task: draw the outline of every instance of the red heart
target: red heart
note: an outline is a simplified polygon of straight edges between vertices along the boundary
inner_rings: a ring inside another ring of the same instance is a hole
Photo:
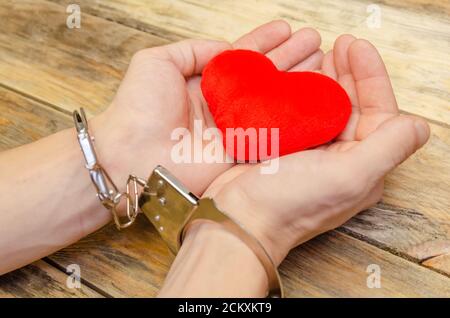
[[[274,156],[271,152],[271,139],[276,136],[272,134],[270,128],[279,128],[279,156],[284,155],[323,144],[333,140],[345,127],[351,113],[351,103],[344,89],[334,80],[326,76],[312,72],[291,72],[279,71],[271,61],[262,54],[253,51],[243,50],[230,50],[222,53],[212,59],[204,69],[201,84],[202,91],[217,126],[223,134],[225,148],[228,154],[240,161],[252,159],[249,155],[250,141],[247,137],[245,144],[245,152],[241,153],[237,151],[237,140],[235,136],[227,136],[226,128],[255,128],[258,136],[262,135],[260,128],[268,128],[268,157],[258,153],[258,161]],[[234,141],[234,146],[229,142]]]

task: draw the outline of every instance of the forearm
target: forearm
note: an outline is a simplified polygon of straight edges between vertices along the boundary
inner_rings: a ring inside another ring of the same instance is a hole
[[[67,129],[31,144],[7,151],[0,154],[0,172],[0,274],[24,265],[49,254],[76,241],[106,224],[111,219],[108,211],[104,209],[95,195],[95,190],[90,180],[89,175],[84,165],[84,159],[77,142],[75,129]]]
[[[225,230],[219,225],[211,223],[202,223],[191,227],[175,260],[166,279],[164,286],[160,292],[159,297],[265,297],[267,289],[267,277],[263,267],[252,250],[235,236]]]

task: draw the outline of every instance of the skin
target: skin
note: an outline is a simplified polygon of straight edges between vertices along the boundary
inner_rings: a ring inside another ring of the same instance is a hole
[[[234,217],[259,239],[278,265],[290,249],[320,233],[340,225],[356,213],[378,201],[381,196],[384,176],[424,144],[429,136],[428,124],[419,118],[400,116],[385,67],[375,48],[369,42],[346,35],[338,38],[332,51],[324,55],[320,48],[320,35],[308,27],[292,33],[288,24],[282,21],[274,21],[258,28],[233,43],[199,40],[190,40],[138,52],[134,57],[112,104],[107,110],[90,121],[90,131],[95,136],[97,154],[102,164],[122,191],[129,173],[145,177],[159,163],[166,167],[195,193],[214,198],[219,207]],[[347,128],[335,142],[316,149],[281,157],[279,172],[273,175],[260,175],[258,165],[209,164],[205,163],[174,164],[169,155],[175,142],[169,138],[175,128],[184,127],[192,130],[194,119],[201,119],[206,128],[214,125],[200,90],[200,73],[211,58],[224,50],[234,48],[256,50],[268,56],[279,69],[289,71],[316,70],[337,79],[352,98],[353,112]],[[0,154],[0,167],[9,167],[1,170],[0,197],[5,213],[0,213],[0,274],[30,263],[74,242],[108,223],[112,218],[95,197],[73,129],[68,129],[33,143]],[[183,245],[170,271],[159,296],[264,296],[267,289],[267,279],[255,255],[238,239],[216,224],[200,222],[190,227]]]
[[[323,232],[338,227],[357,213],[375,204],[382,197],[384,176],[426,143],[429,137],[429,127],[425,121],[417,117],[400,115],[387,71],[381,58],[375,47],[365,40],[359,40],[350,35],[343,35],[336,40],[333,50],[327,53],[322,60],[308,63],[309,70],[317,70],[337,80],[349,94],[353,107],[351,118],[346,128],[335,141],[312,150],[291,154],[280,159],[278,173],[262,176],[258,165],[238,165],[230,169],[217,178],[203,195],[214,198],[219,208],[238,220],[248,230],[260,240],[278,266],[291,249]],[[222,238],[214,242],[214,235],[210,234],[208,241],[199,244],[198,249],[203,249],[214,255],[217,262],[206,261],[195,256],[192,245],[183,246],[161,292],[161,296],[179,295],[186,296],[265,296],[267,281],[262,268],[255,257],[250,261],[249,249],[242,243]],[[222,231],[210,229],[211,225],[206,223],[200,225],[194,230],[193,241],[203,230],[211,233]],[[176,281],[194,277],[198,276],[194,284],[181,285]],[[247,257],[247,262],[234,262],[230,259],[241,259]],[[254,275],[246,275],[242,272],[254,272]],[[223,252],[232,249],[232,254]],[[230,277],[236,278],[230,283]]]
[[[290,249],[321,233],[339,226],[360,211],[373,205],[382,198],[384,176],[426,143],[429,136],[429,128],[425,121],[416,117],[400,115],[390,81],[383,62],[375,47],[366,40],[358,40],[350,35],[343,35],[336,40],[333,51],[324,61],[330,69],[321,68],[325,74],[332,76],[345,88],[351,99],[353,107],[351,118],[346,128],[338,138],[333,142],[313,150],[296,153],[280,158],[280,171],[271,175],[261,175],[257,165],[239,165],[227,171],[214,181],[204,195],[215,198],[221,208],[227,211],[239,211],[240,220],[265,242],[274,259],[281,262]],[[251,202],[247,207],[242,202]]]
[[[211,58],[224,50],[235,48],[251,49],[273,55],[273,60],[280,64],[289,56],[291,66],[301,66],[302,62],[307,61],[309,55],[318,51],[320,37],[316,31],[308,28],[292,33],[288,23],[275,21],[258,28],[231,44],[219,41],[189,40],[139,51],[134,55],[124,78],[112,103],[105,112],[91,119],[89,123],[91,133],[95,138],[95,147],[100,162],[121,191],[125,191],[125,183],[130,173],[146,178],[157,164],[164,165],[193,192],[200,195],[218,175],[232,167],[230,163],[218,164],[197,163],[187,164],[175,164],[170,157],[171,149],[177,141],[171,140],[170,135],[175,128],[184,127],[192,130],[192,124],[195,119],[203,120],[205,129],[213,123],[200,89],[200,72]],[[7,272],[41,258],[77,241],[108,223],[111,219],[109,212],[101,205],[95,195],[94,189],[84,165],[84,161],[73,127],[30,144],[0,153],[0,167],[9,167],[0,171],[0,199],[2,203],[2,211],[14,211],[0,214],[0,274]],[[301,42],[303,49],[297,52]]]

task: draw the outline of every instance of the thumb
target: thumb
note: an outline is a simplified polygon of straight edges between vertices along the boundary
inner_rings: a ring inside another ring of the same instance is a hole
[[[375,174],[377,178],[386,174],[409,157],[426,143],[430,134],[430,130],[426,121],[418,117],[399,115],[388,120],[382,124],[372,133],[355,147],[350,150],[352,158],[356,159],[357,163],[364,165],[363,170],[368,170]]]
[[[174,64],[185,77],[193,76],[200,73],[208,62],[216,55],[227,49],[231,49],[231,44],[223,41],[203,40],[198,40],[191,39],[177,42],[163,46],[148,49],[143,51],[148,51],[149,57],[153,57],[161,60],[165,60]]]

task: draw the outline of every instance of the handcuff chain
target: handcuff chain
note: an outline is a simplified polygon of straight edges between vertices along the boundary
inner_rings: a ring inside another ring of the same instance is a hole
[[[120,230],[128,227],[133,224],[139,212],[138,198],[139,198],[138,186],[146,187],[146,181],[134,175],[129,175],[126,185],[126,192],[119,192],[112,180],[102,166],[98,165],[98,171],[105,176],[107,181],[111,186],[107,194],[101,192],[96,182],[92,179],[97,191],[97,195],[104,207],[110,211],[117,229]],[[124,217],[119,217],[118,208],[125,197],[126,203],[126,220],[123,221]]]
[[[93,143],[93,139],[90,135],[88,129],[88,124],[85,113],[82,107],[79,112],[76,109],[73,113],[73,117],[77,133],[78,140],[86,162],[86,167],[89,171],[91,179],[97,191],[97,195],[103,206],[111,212],[115,224],[118,230],[129,227],[135,220],[139,212],[138,196],[139,198],[138,186],[147,187],[146,181],[134,175],[129,175],[127,180],[125,192],[120,192],[105,169],[97,162],[97,158]],[[125,196],[126,200],[126,220],[122,222],[122,218],[118,215],[118,207]]]

